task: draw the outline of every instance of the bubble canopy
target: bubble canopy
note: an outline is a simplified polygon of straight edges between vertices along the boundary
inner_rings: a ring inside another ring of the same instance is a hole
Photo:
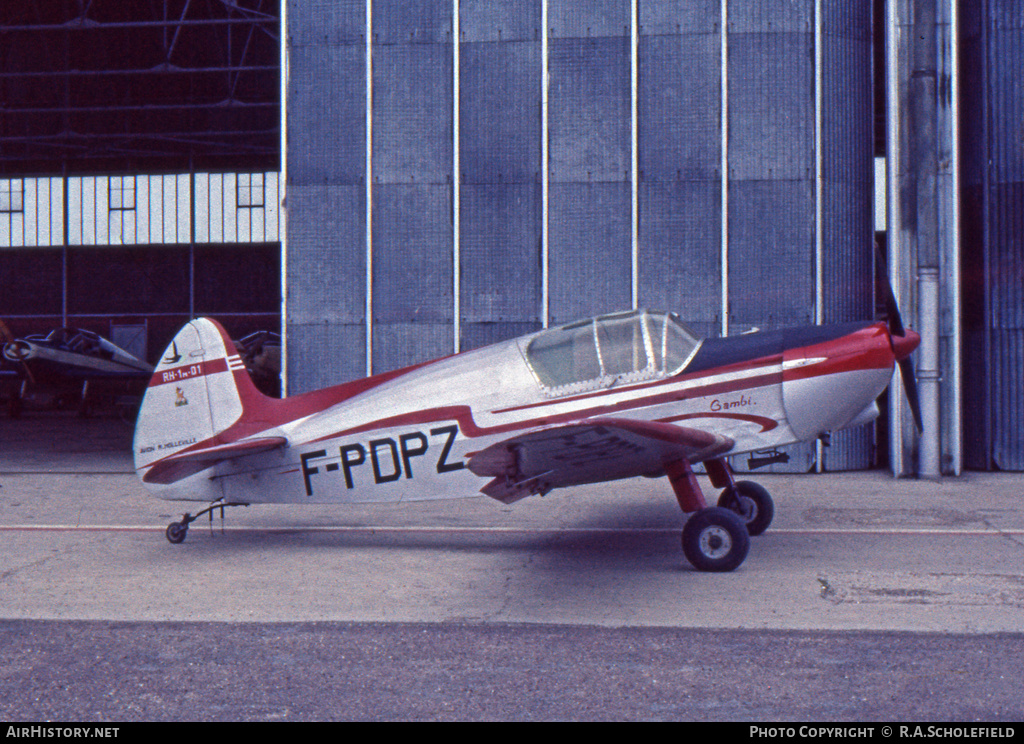
[[[673,314],[657,311],[638,310],[605,315],[544,331],[533,338],[526,347],[527,362],[542,386],[550,390],[570,389],[566,392],[576,392],[577,388],[607,387],[620,382],[630,382],[671,376],[681,371],[692,359],[702,341]]]

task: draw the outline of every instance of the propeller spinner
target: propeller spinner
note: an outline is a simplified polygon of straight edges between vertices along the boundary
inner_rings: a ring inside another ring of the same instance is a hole
[[[30,349],[29,345],[16,339],[4,322],[0,319],[0,335],[5,341],[2,347],[2,353],[4,358],[13,363],[21,365],[30,382],[35,383],[33,375],[29,366],[24,363]]]

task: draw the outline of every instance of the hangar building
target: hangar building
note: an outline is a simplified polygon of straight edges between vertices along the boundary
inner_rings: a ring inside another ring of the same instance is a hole
[[[44,333],[57,326],[87,327],[152,361],[182,324],[195,315],[221,316],[238,338],[257,329],[279,330],[280,320],[280,44],[280,23],[277,2],[200,0],[189,2],[41,2],[14,0],[0,4],[0,316],[15,334]]]
[[[695,330],[708,336],[869,317],[876,312],[875,273],[891,275],[908,324],[928,331],[920,384],[933,416],[927,435],[918,438],[899,395],[879,427],[837,433],[830,445],[793,447],[786,470],[866,468],[885,461],[899,474],[1024,468],[1021,264],[1021,140],[1014,133],[1024,111],[1015,82],[1024,40],[1024,0],[961,4],[951,0],[487,0],[214,1],[165,0],[151,4],[72,3],[50,14],[27,2],[4,4],[1,82],[4,94],[0,140],[0,315],[33,327],[53,320],[146,326],[147,353],[156,354],[181,320],[197,313],[226,317],[233,333],[268,327],[285,333],[287,386],[291,393],[398,367],[601,312],[637,307],[674,310]]]

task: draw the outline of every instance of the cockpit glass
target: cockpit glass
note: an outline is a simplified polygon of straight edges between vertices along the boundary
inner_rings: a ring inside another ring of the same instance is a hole
[[[635,313],[616,316],[608,316],[598,319],[595,324],[597,335],[597,344],[604,374],[613,375],[622,375],[653,370],[653,365],[648,352],[648,338],[643,326],[643,316]]]
[[[688,364],[702,341],[674,315],[665,315],[664,334],[664,371],[669,375],[678,373]]]
[[[544,386],[557,387],[568,384],[574,381],[597,378],[601,375],[592,321],[563,327],[540,335],[531,342],[528,348],[528,357],[531,366]]]
[[[641,310],[598,317],[549,330],[536,336],[525,349],[528,363],[542,385],[548,388],[576,387],[590,383],[597,386],[662,377],[678,373],[692,357],[700,343],[699,339],[672,314]]]

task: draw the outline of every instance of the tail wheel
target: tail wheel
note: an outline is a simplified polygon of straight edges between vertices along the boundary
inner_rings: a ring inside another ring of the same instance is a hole
[[[188,530],[188,522],[184,519],[180,522],[174,522],[168,525],[166,529],[165,534],[169,542],[173,544],[180,544],[185,540]]]
[[[749,535],[754,536],[762,534],[771,524],[774,514],[774,508],[773,501],[768,491],[760,485],[751,481],[738,481],[733,488],[728,488],[723,491],[718,501],[718,506],[725,508],[739,515],[746,525]]]
[[[727,509],[719,507],[710,507],[697,512],[687,521],[682,533],[682,546],[684,555],[697,570],[718,572],[731,571],[738,567],[745,559],[749,549],[749,536],[746,525],[738,515]]]

